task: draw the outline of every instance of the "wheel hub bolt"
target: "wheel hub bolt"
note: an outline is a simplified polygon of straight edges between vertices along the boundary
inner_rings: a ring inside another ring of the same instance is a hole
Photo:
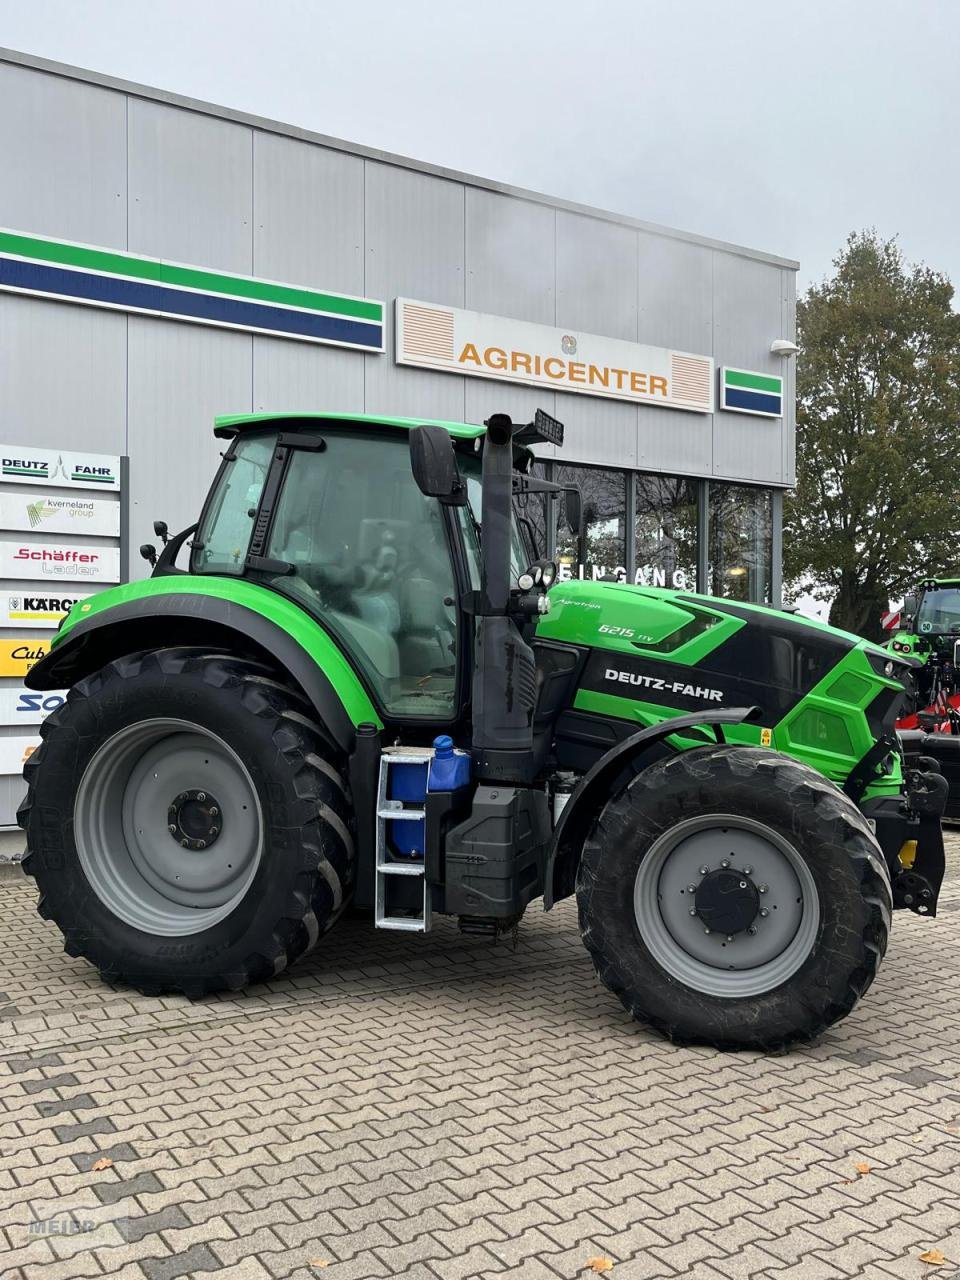
[[[188,847],[188,843],[189,843],[187,839],[181,839],[180,843],[182,847]]]
[[[721,863],[721,868],[725,869],[729,868],[730,864],[728,860],[722,860]]]
[[[198,848],[205,848],[206,842],[202,840],[197,840]]]
[[[206,792],[200,791],[197,795],[198,801],[202,802],[206,800]]]
[[[695,907],[689,909],[689,914],[691,917],[695,917],[697,913]]]
[[[762,894],[768,892],[768,887],[765,883],[758,886],[758,892]]]
[[[726,941],[732,943],[734,940],[734,935],[732,935],[728,934],[726,937]]]
[[[219,832],[219,828],[216,827],[212,827],[210,833],[211,837],[215,837]]]
[[[752,874],[753,867],[748,865],[743,868],[745,876]]]
[[[699,869],[699,874],[702,876],[706,875],[710,869],[706,865],[702,865]]]
[[[704,930],[705,935],[710,935],[711,931],[709,927],[705,927]]]
[[[752,936],[756,935],[758,931],[755,925],[748,928],[748,934]]]
[[[766,918],[769,914],[769,910],[765,908],[761,908],[759,914],[762,918]]]
[[[692,894],[696,892],[696,885],[691,883],[687,887],[687,892]]]
[[[170,833],[175,834],[177,829],[175,824],[168,824],[168,829]]]
[[[211,806],[210,810],[211,816],[217,817],[219,813],[219,810],[217,806]]]

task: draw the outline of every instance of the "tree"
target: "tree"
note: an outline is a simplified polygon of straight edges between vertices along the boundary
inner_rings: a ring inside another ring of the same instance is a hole
[[[785,577],[824,601],[832,597],[831,624],[879,639],[879,619],[889,600],[929,573],[960,570],[960,504],[957,499],[960,458],[960,317],[952,309],[953,288],[946,276],[923,266],[907,266],[894,240],[883,241],[872,231],[851,235],[834,263],[835,275],[810,289],[798,305],[797,436],[797,487],[785,506]]]

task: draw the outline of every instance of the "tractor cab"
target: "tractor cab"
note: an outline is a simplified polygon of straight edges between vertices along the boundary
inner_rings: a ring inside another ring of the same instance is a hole
[[[473,623],[490,609],[522,626],[536,619],[555,574],[531,539],[531,522],[513,518],[515,496],[558,497],[563,489],[528,474],[532,442],[562,442],[562,426],[540,411],[534,423],[519,428],[503,416],[484,427],[391,420],[313,417],[220,419],[215,431],[231,442],[200,519],[190,558],[191,574],[246,577],[288,598],[329,630],[348,658],[385,721],[404,727],[416,719],[451,728],[462,726],[472,697]],[[576,516],[576,494],[567,503],[568,519]],[[483,573],[493,557],[496,573]]]

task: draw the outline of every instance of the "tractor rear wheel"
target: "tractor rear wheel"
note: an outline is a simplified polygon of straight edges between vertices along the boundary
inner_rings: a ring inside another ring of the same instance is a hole
[[[811,769],[779,753],[749,746],[695,748],[654,764],[637,775],[604,806],[585,844],[578,874],[577,893],[582,934],[600,977],[633,1015],[680,1043],[707,1043],[719,1048],[771,1050],[814,1037],[847,1014],[872,981],[886,946],[891,910],[890,886],[882,856],[859,810],[832,784]]]
[[[343,909],[352,889],[354,857],[348,797],[338,766],[304,699],[258,663],[198,649],[172,648],[123,657],[79,682],[42,727],[42,744],[27,764],[28,794],[18,816],[28,838],[24,869],[38,880],[40,914],[62,929],[67,953],[90,960],[108,981],[133,985],[148,994],[174,990],[193,996],[271,978],[310,949]]]

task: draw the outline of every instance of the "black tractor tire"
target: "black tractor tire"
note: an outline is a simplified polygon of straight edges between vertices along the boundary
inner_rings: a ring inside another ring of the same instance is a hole
[[[892,906],[890,884],[882,854],[858,808],[833,784],[812,769],[780,753],[755,747],[729,745],[693,749],[656,762],[636,775],[603,808],[586,839],[576,881],[581,935],[599,976],[635,1018],[681,1044],[706,1044],[722,1049],[779,1050],[796,1041],[809,1041],[849,1013],[872,982],[886,947]],[[750,947],[780,947],[770,960],[754,965]],[[760,888],[754,854],[776,877]],[[731,902],[743,904],[732,927],[729,913]]]
[[[311,949],[349,903],[354,881],[353,818],[340,765],[304,697],[262,664],[198,648],[168,648],[121,657],[74,685],[64,704],[41,725],[42,743],[26,764],[27,796],[17,816],[28,841],[23,868],[38,881],[40,915],[60,927],[66,953],[90,960],[107,982],[132,986],[147,994],[179,992],[193,998],[270,979]],[[197,787],[173,797],[168,811],[157,803],[165,779],[176,780],[175,791],[193,769]],[[173,883],[194,875],[204,887],[196,893]],[[151,820],[135,835],[142,813],[161,815]],[[226,800],[211,809],[216,788],[222,787]],[[155,773],[143,761],[159,759]]]

